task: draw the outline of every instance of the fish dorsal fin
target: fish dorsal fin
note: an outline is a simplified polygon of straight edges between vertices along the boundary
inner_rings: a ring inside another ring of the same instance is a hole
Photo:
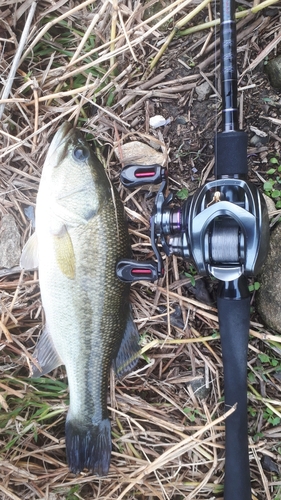
[[[23,269],[29,270],[36,269],[38,266],[38,241],[36,232],[34,232],[27,241],[24,246],[22,252],[20,260],[20,267]]]
[[[37,378],[48,373],[59,366],[63,364],[63,363],[55,348],[46,325],[40,337],[34,352],[33,356],[39,365],[41,369],[41,371],[34,363],[31,368],[32,372],[31,377]]]
[[[126,375],[132,371],[135,367],[138,361],[139,355],[139,335],[137,327],[133,321],[131,306],[125,330],[119,350],[116,358],[113,362],[113,367],[118,378],[118,379],[122,379]]]
[[[75,271],[76,267],[74,250],[71,238],[67,230],[65,225],[59,235],[54,235],[54,244],[55,252],[57,263],[61,271],[67,278],[71,279],[75,279]]]

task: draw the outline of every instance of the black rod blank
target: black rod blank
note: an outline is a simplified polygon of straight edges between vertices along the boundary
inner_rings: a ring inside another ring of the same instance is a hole
[[[221,84],[222,106],[222,132],[216,134],[215,139],[215,174],[217,179],[224,177],[236,177],[246,179],[248,171],[247,154],[247,134],[239,129],[238,118],[237,79],[237,50],[236,33],[235,10],[235,4],[234,0],[221,0],[220,7],[220,16],[221,20],[220,33],[221,55]]]
[[[220,10],[221,23],[220,32],[221,62],[221,75],[222,97],[222,112],[223,132],[234,131],[238,131],[237,87],[237,49],[236,34],[235,9],[234,0],[222,0]]]

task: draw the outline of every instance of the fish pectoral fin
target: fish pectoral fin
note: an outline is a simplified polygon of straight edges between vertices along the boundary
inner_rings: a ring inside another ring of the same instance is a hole
[[[37,362],[41,369],[41,371],[34,363],[31,368],[32,370],[31,377],[37,378],[48,373],[63,364],[63,363],[54,346],[53,342],[46,326],[45,327],[40,337],[34,352],[33,357]]]
[[[140,348],[139,347],[139,335],[138,330],[133,320],[132,312],[130,307],[129,317],[128,318],[126,327],[116,359],[113,361],[113,365],[116,375],[120,379],[132,371],[135,367],[138,361]]]
[[[59,235],[53,236],[54,241],[55,253],[57,262],[59,267],[61,271],[67,278],[71,279],[75,279],[75,271],[76,267],[74,250],[71,238],[67,229],[65,225]]]
[[[38,266],[38,241],[36,232],[34,232],[27,241],[24,246],[22,252],[20,260],[20,266],[22,269],[31,270],[36,269]]]

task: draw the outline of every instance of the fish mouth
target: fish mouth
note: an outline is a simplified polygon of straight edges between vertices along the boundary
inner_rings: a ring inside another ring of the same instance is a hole
[[[72,136],[77,132],[72,126],[70,122],[66,121],[61,124],[61,125],[56,132],[51,142],[46,158],[45,163],[51,164],[54,166],[60,162],[61,158],[60,158],[64,153],[65,148],[61,146],[67,143]]]
[[[69,132],[71,132],[72,128],[72,126],[70,122],[64,121],[61,125],[56,132],[51,142],[49,149],[52,153],[65,142],[68,138]]]

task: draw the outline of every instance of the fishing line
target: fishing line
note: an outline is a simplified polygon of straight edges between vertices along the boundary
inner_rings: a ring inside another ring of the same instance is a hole
[[[215,40],[215,46],[214,44],[215,50],[215,65],[214,69],[215,83],[216,88],[220,88],[218,87],[219,79],[219,75],[217,74],[218,70],[217,55],[217,29],[215,26],[214,30],[215,30],[214,36]],[[218,109],[220,105],[220,101],[217,97],[216,101],[215,116],[215,128],[214,147],[214,151],[218,150],[217,149],[217,142],[218,122]],[[214,4],[215,12],[215,18],[216,20],[218,16],[217,7],[217,0],[215,0]],[[215,157],[214,159],[214,168],[215,166]]]

